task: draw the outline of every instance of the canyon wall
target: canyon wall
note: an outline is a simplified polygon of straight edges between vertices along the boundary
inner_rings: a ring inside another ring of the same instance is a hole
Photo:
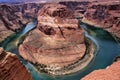
[[[84,18],[81,20],[84,22],[95,26],[98,27],[102,28],[113,34],[115,37],[120,38],[120,2],[109,1],[107,2],[95,2],[90,5],[89,6],[87,10],[84,15]]]

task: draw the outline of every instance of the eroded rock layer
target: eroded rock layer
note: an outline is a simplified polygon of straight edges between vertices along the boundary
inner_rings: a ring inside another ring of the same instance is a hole
[[[0,41],[1,43],[4,39],[5,41],[5,37],[6,38],[18,30],[19,30],[24,27],[25,27],[25,26],[28,22],[28,20],[24,18],[22,14],[18,9],[18,8],[13,5],[10,5],[0,4]]]
[[[85,55],[86,45],[85,47],[84,37],[84,33],[83,29],[79,27],[79,23],[77,19],[75,19],[74,15],[73,15],[71,10],[66,7],[66,6],[58,4],[46,4],[38,13],[38,25],[36,29],[30,32],[24,41],[23,44],[20,45],[19,50],[21,56],[25,59],[32,62],[32,63],[37,64],[35,63],[39,64],[40,69],[44,64],[43,68],[44,70],[46,66],[46,72],[53,71],[63,69],[65,67],[75,63]]]
[[[120,1],[110,1],[106,2],[95,2],[90,5],[87,10],[83,19],[83,22],[93,25],[97,27],[103,28],[105,29],[116,36],[116,37],[120,38]]]
[[[120,61],[118,61],[112,64],[112,65],[105,69],[97,70],[94,71],[83,78],[82,80],[120,80]]]
[[[0,80],[32,80],[32,76],[31,75],[27,70],[25,67],[20,61],[16,55],[9,52],[4,51],[3,48],[0,48]]]

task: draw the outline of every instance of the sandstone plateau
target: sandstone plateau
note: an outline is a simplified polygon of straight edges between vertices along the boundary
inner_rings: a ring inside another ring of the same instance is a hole
[[[43,71],[57,75],[58,74],[66,74],[71,72],[66,72],[67,70],[65,69],[68,69],[68,71],[74,69],[74,67],[78,67],[73,65],[76,63],[85,56],[86,47],[84,37],[84,33],[83,29],[79,27],[79,23],[78,21],[73,14],[72,10],[71,10],[65,6],[60,4],[45,4],[42,9],[39,10],[37,18],[38,22],[37,28],[30,32],[24,41],[23,44],[20,45],[19,50],[21,56],[25,59],[31,62],[37,66],[38,68],[39,69]]]
[[[0,80],[32,80],[32,76],[31,75],[27,70],[25,67],[18,58],[15,54],[8,52],[4,51],[3,48],[0,48]]]
[[[102,28],[113,34],[115,37],[120,38],[120,1],[110,1],[106,2],[95,2],[89,5],[89,6],[87,10],[84,15],[84,17],[82,21],[89,24],[94,25],[94,26]]]

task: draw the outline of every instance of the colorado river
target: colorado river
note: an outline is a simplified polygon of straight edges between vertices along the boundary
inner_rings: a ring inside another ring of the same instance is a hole
[[[91,63],[85,68],[82,70],[72,74],[61,76],[53,76],[38,72],[31,63],[30,63],[26,61],[20,57],[18,51],[18,47],[20,43],[24,39],[28,32],[35,28],[37,24],[36,20],[35,22],[28,23],[25,28],[21,31],[13,35],[2,44],[2,47],[6,50],[14,53],[17,54],[20,59],[28,69],[31,73],[33,77],[34,80],[79,80],[84,76],[91,72],[92,71],[96,69],[100,69],[105,68],[111,64],[112,64],[116,56],[120,55],[120,47],[119,45],[111,35],[106,31],[102,29],[98,28],[96,28],[92,26],[82,23],[81,22],[81,26],[85,29],[85,36],[91,40],[96,46],[97,48],[95,54],[95,56]]]

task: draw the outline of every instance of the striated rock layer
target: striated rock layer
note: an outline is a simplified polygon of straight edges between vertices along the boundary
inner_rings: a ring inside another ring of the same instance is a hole
[[[59,3],[63,5],[65,5],[69,8],[73,10],[71,11],[75,12],[73,13],[77,19],[78,18],[81,19],[84,15],[84,14],[86,11],[89,4],[91,4],[91,1],[83,1],[79,0],[81,1],[60,1]]]
[[[120,2],[118,1],[114,2],[116,1],[110,1],[106,2],[95,2],[90,5],[87,10],[82,21],[89,24],[93,25],[97,27],[103,28],[115,35],[116,37],[120,38]]]
[[[32,80],[32,76],[31,75],[27,70],[25,67],[20,61],[16,55],[9,52],[4,51],[3,48],[0,48],[0,80]]]
[[[32,20],[34,20],[36,18],[38,11],[43,5],[42,3],[33,3],[17,4],[4,4],[0,3],[0,43],[3,41],[8,37],[14,33],[19,31],[20,30],[24,27],[25,27],[26,24]]]
[[[86,48],[84,40],[84,33],[83,29],[79,27],[79,23],[77,19],[75,19],[74,15],[73,15],[71,10],[66,7],[66,6],[58,4],[46,4],[38,13],[38,25],[36,29],[30,32],[24,41],[23,44],[20,45],[19,50],[21,56],[25,59],[33,63],[34,64],[38,64],[36,65],[40,70],[57,75],[63,74],[67,74],[77,70],[74,70],[70,72],[67,72],[63,69],[69,68],[67,67],[73,66],[72,68],[76,67],[72,65],[76,64],[75,63],[79,62],[79,60],[83,58],[85,54]],[[71,70],[71,68],[67,70]],[[89,59],[88,63],[90,61]]]
[[[89,74],[83,78],[81,79],[84,80],[120,80],[120,61],[118,61],[114,63],[110,66],[105,69],[101,70],[96,70]]]
[[[18,8],[13,5],[10,5],[0,4],[0,42],[4,41],[5,39],[6,38],[18,30],[19,30],[23,27],[28,23],[28,20],[24,18],[22,14],[18,9]]]

